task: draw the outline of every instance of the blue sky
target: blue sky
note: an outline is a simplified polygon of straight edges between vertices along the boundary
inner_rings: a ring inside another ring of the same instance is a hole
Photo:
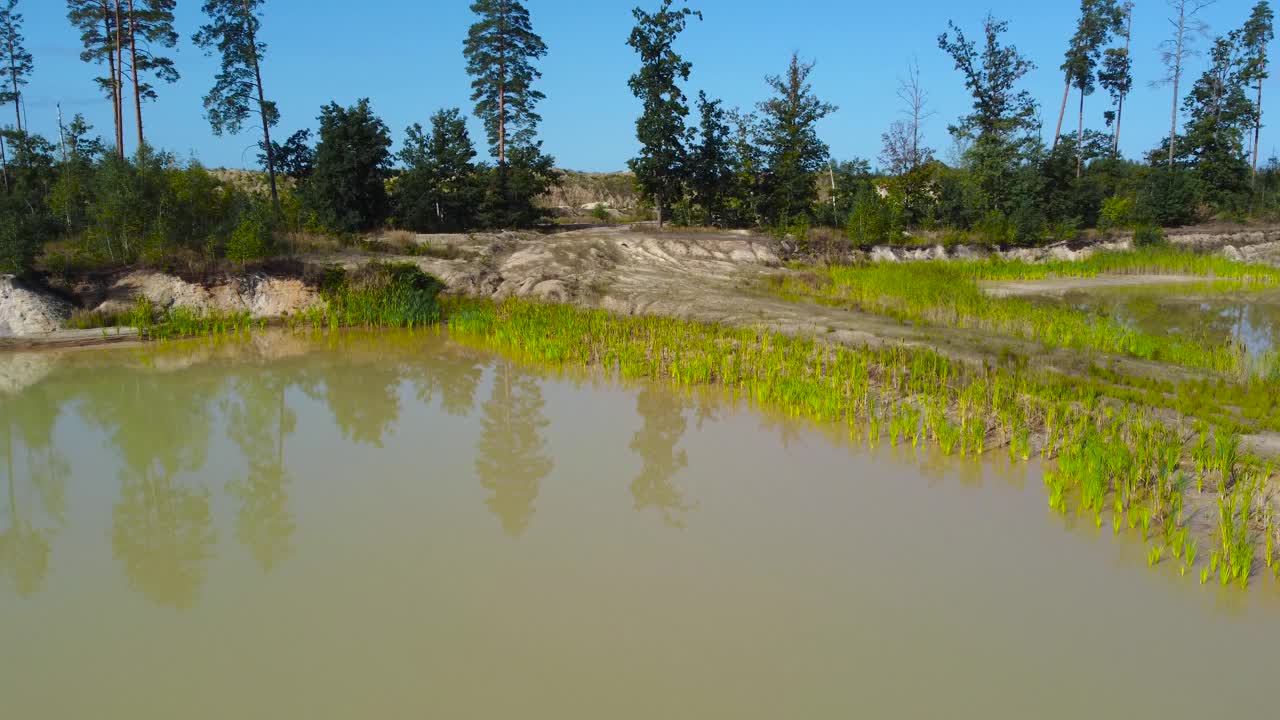
[[[1079,6],[1072,0],[852,2],[845,0],[693,0],[706,17],[681,37],[680,49],[695,65],[687,89],[692,97],[701,89],[733,106],[750,107],[767,93],[764,76],[782,71],[792,50],[819,63],[812,79],[817,93],[841,109],[820,128],[836,159],[877,156],[882,132],[898,115],[895,87],[909,60],[916,57],[936,115],[926,128],[929,142],[947,156],[947,124],[970,107],[961,79],[935,41],[951,18],[976,37],[988,9],[1011,23],[1008,38],[1039,66],[1024,82],[1040,105],[1050,134],[1062,96],[1061,56]],[[469,112],[469,87],[460,48],[471,20],[468,0],[267,0],[263,36],[270,47],[263,70],[268,94],[280,104],[280,136],[314,125],[319,106],[332,100],[345,104],[368,96],[399,142],[408,123],[423,122],[439,107],[460,106]],[[633,122],[639,107],[625,85],[637,62],[626,41],[636,0],[524,0],[551,53],[541,64],[545,147],[566,168],[596,171],[620,170],[636,150]],[[202,100],[217,66],[189,41],[202,19],[199,0],[178,0],[178,27],[183,39],[175,56],[183,78],[175,85],[159,87],[160,99],[143,107],[149,142],[210,166],[243,167],[253,164],[255,135],[216,138],[203,117]],[[61,102],[66,115],[83,112],[102,135],[111,135],[110,107],[91,83],[97,69],[80,61],[78,33],[67,23],[62,0],[20,0],[36,71],[26,92],[29,123],[38,132],[57,137],[55,102]],[[1137,0],[1133,32],[1136,90],[1126,105],[1123,148],[1132,157],[1157,144],[1168,128],[1171,94],[1146,84],[1162,75],[1156,48],[1169,29],[1164,0]],[[1221,0],[1201,15],[1215,34],[1240,26],[1254,0]],[[1088,98],[1086,122],[1100,128],[1109,99],[1102,91]],[[1262,142],[1264,159],[1280,141],[1280,133],[1264,127]],[[1199,75],[1205,60],[1192,59],[1186,83]],[[642,5],[656,7],[659,0],[643,0]]]

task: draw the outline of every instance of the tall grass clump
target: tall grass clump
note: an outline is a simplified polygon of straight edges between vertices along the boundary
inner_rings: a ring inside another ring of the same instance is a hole
[[[438,297],[444,286],[440,281],[411,263],[371,263],[351,272],[336,268],[328,270],[321,284],[321,292],[328,304],[327,317],[330,325],[379,328],[409,328],[437,323],[442,318]]]

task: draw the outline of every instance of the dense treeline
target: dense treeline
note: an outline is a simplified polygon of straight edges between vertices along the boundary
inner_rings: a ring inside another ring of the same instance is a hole
[[[1280,209],[1280,162],[1258,163],[1258,136],[1262,123],[1262,82],[1269,76],[1267,48],[1273,37],[1273,14],[1266,0],[1258,3],[1240,28],[1212,40],[1207,67],[1182,96],[1203,0],[1170,0],[1172,35],[1161,50],[1174,103],[1170,133],[1142,162],[1121,158],[1119,148],[1124,102],[1133,85],[1130,34],[1134,4],[1115,0],[1081,0],[1079,22],[1063,56],[1064,95],[1056,131],[1045,139],[1036,102],[1019,84],[1035,65],[1007,40],[1008,24],[988,15],[977,38],[952,23],[938,40],[972,97],[971,111],[947,127],[956,146],[951,163],[942,163],[922,140],[922,122],[933,114],[915,66],[910,67],[898,93],[904,115],[883,134],[878,172],[868,160],[834,161],[816,133],[817,122],[837,109],[818,98],[807,81],[814,66],[794,57],[782,76],[767,79],[774,95],[750,113],[726,110],[700,93],[694,128],[685,123],[690,110],[678,83],[691,77],[692,67],[673,48],[688,20],[702,15],[667,0],[655,14],[636,10],[637,28],[631,43],[640,56],[642,69],[630,82],[646,109],[636,128],[644,150],[631,165],[645,194],[675,222],[768,227],[800,234],[813,224],[840,227],[854,244],[868,246],[928,230],[971,241],[1029,245],[1076,238],[1084,228],[1136,230],[1139,240],[1159,241],[1160,228],[1215,218],[1230,220],[1274,216]],[[1111,97],[1099,130],[1088,127],[1085,100],[1100,87]],[[1071,92],[1080,100],[1075,132],[1062,133]]]
[[[779,75],[764,79],[768,96],[751,110],[729,108],[706,92],[685,94],[695,68],[679,54],[679,36],[703,15],[678,0],[658,0],[656,9],[636,8],[628,44],[639,60],[628,84],[642,106],[635,128],[641,151],[629,164],[638,190],[660,223],[766,228],[803,237],[811,226],[835,227],[854,245],[866,246],[921,235],[1009,245],[1073,239],[1086,229],[1134,231],[1140,240],[1159,241],[1160,228],[1209,219],[1274,218],[1280,211],[1280,161],[1259,162],[1259,142],[1274,17],[1267,1],[1258,2],[1239,26],[1209,42],[1198,78],[1189,68],[1206,0],[1167,0],[1171,33],[1161,52],[1172,103],[1169,134],[1140,161],[1119,153],[1126,99],[1134,85],[1130,52],[1134,4],[1118,0],[1081,0],[1079,18],[1063,54],[1064,93],[1053,134],[1046,137],[1039,106],[1021,84],[1034,65],[1008,39],[1008,23],[989,16],[977,33],[951,23],[937,41],[974,101],[968,113],[947,126],[955,146],[945,162],[924,141],[924,124],[934,113],[916,67],[910,67],[898,93],[903,117],[885,131],[878,160],[834,160],[818,132],[820,122],[838,109],[820,98],[810,82],[815,65],[795,54]],[[190,40],[220,61],[203,103],[214,134],[257,133],[265,187],[249,188],[147,145],[144,105],[180,75],[173,58],[175,0],[67,0],[68,19],[112,109],[112,135],[103,141],[79,115],[60,127],[57,143],[30,132],[21,100],[35,63],[25,46],[19,0],[0,0],[0,103],[13,105],[15,122],[0,129],[0,272],[27,272],[49,246],[47,266],[73,258],[92,264],[226,259],[241,263],[288,248],[278,240],[287,233],[350,235],[386,226],[424,232],[534,226],[548,219],[538,201],[560,178],[538,139],[539,62],[549,51],[519,0],[474,0],[475,19],[462,47],[489,160],[482,159],[460,108],[442,109],[396,138],[368,101],[321,107],[314,127],[281,136],[261,34],[265,0],[202,0],[204,22]],[[1108,102],[1085,102],[1102,90]],[[1074,94],[1074,128],[1066,118]]]

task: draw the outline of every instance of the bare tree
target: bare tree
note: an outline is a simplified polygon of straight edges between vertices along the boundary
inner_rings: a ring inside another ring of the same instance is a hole
[[[901,113],[905,119],[894,121],[887,132],[882,135],[883,149],[879,159],[890,169],[891,174],[899,175],[912,171],[932,160],[934,150],[923,145],[923,123],[936,113],[928,109],[928,94],[921,85],[918,62],[914,57],[908,65],[906,77],[900,78],[896,95],[901,103]]]
[[[1173,167],[1176,150],[1176,136],[1179,100],[1179,87],[1186,60],[1197,54],[1192,45],[1195,35],[1203,36],[1207,34],[1207,24],[1198,18],[1198,14],[1207,7],[1214,4],[1217,0],[1166,0],[1172,11],[1169,21],[1173,29],[1173,35],[1160,45],[1161,59],[1166,68],[1166,76],[1151,84],[1155,86],[1172,85],[1172,105],[1168,155],[1168,167]]]

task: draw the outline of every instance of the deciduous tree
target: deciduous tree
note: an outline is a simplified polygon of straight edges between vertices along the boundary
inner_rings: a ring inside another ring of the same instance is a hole
[[[643,194],[654,202],[659,228],[664,223],[664,210],[682,196],[687,170],[687,146],[690,140],[685,121],[689,108],[679,82],[688,80],[692,65],[675,51],[674,43],[687,26],[690,18],[702,19],[701,13],[687,7],[675,7],[675,0],[664,0],[656,13],[650,13],[636,7],[632,12],[636,22],[627,43],[640,57],[641,69],[629,79],[629,87],[643,105],[642,114],[636,121],[637,137],[641,146],[640,155],[628,163]]]
[[[1035,67],[1015,46],[1002,44],[1001,37],[1008,29],[1008,23],[989,15],[984,22],[982,50],[953,23],[938,39],[939,47],[951,56],[973,98],[972,112],[948,129],[958,143],[966,147],[963,160],[969,165],[979,196],[981,215],[996,211],[1009,214],[1016,201],[1015,175],[1027,153],[1036,143],[1037,120],[1035,103],[1028,92],[1017,87],[1022,78]]]

